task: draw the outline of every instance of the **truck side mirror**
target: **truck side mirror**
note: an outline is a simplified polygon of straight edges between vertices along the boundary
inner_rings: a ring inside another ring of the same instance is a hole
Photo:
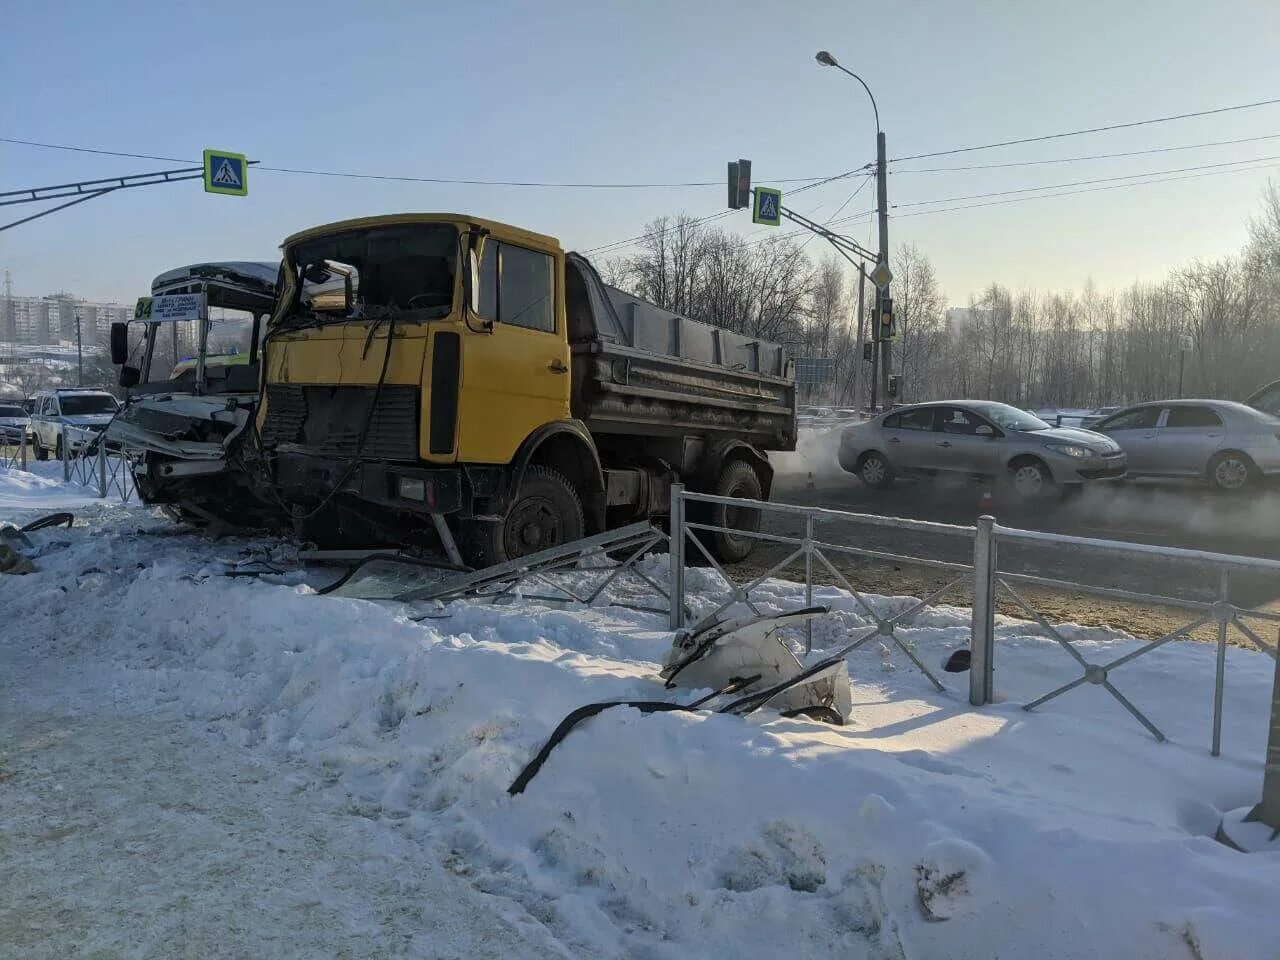
[[[306,265],[302,272],[302,288],[300,299],[303,306],[316,313],[329,313],[345,316],[350,315],[357,301],[359,289],[359,271],[355,266],[331,260],[323,260]]]
[[[480,257],[476,250],[473,246],[468,253],[468,264],[465,307],[469,310],[476,310],[480,297]]]
[[[128,328],[127,323],[120,321],[111,322],[110,331],[110,348],[112,364],[119,366],[124,364],[128,358]]]
[[[975,431],[975,435],[990,438],[995,436],[995,429],[989,425],[983,424],[976,427]]]
[[[121,367],[118,382],[120,386],[126,389],[132,388],[138,384],[140,380],[140,371],[138,368],[125,365]]]

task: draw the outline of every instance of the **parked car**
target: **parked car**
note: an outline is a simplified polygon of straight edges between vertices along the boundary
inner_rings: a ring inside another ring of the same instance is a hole
[[[0,443],[21,445],[27,442],[29,426],[29,419],[20,402],[8,402],[0,401]]]
[[[1120,406],[1103,406],[1095,409],[1085,416],[1081,418],[1079,424],[1082,428],[1092,430],[1100,422],[1119,410]]]
[[[1244,401],[1245,404],[1273,416],[1280,416],[1280,380],[1275,380],[1258,389]]]
[[[1019,497],[1035,498],[1056,485],[1079,487],[1088,482],[1119,479],[1126,474],[1127,458],[1117,443],[1101,435],[1077,428],[1055,428],[1037,417],[1006,404],[982,401],[948,401],[904,406],[862,424],[851,425],[843,432],[838,459],[843,469],[859,476],[869,487],[884,488],[897,476],[952,474],[1007,479]]]
[[[111,394],[100,390],[69,388],[42,391],[36,396],[37,406],[31,418],[31,428],[35,453],[37,460],[47,460],[50,454],[61,458],[64,446],[63,427],[67,425],[97,431],[103,430],[116,414],[119,404]],[[72,439],[67,448],[69,453],[74,452],[80,444]]]
[[[1118,442],[1128,455],[1130,476],[1202,478],[1222,490],[1240,490],[1266,477],[1280,474],[1280,419],[1241,403],[1216,400],[1173,400],[1139,404],[1120,411],[1099,423],[1094,429]]]

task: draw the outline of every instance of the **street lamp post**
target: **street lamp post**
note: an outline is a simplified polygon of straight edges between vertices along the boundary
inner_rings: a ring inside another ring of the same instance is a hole
[[[75,324],[77,355],[77,386],[84,386],[83,371],[82,324],[80,303],[65,295],[42,297],[46,302],[55,302],[59,304],[60,321],[61,323],[61,305],[68,302],[72,305]]]
[[[858,82],[866,92],[871,102],[876,126],[877,150],[876,174],[877,178],[877,206],[879,234],[878,264],[888,265],[889,253],[887,202],[887,167],[885,135],[880,127],[878,106],[870,89],[861,77],[844,67],[827,51],[819,51],[815,57],[818,63],[838,69]],[[879,378],[873,370],[871,389],[871,409],[876,409],[878,387],[887,400],[891,355],[890,341],[882,337],[881,325],[873,319],[872,330],[872,339],[879,342]],[[877,299],[881,307],[889,298],[889,281],[878,286]],[[879,318],[880,312],[878,308],[874,315]]]

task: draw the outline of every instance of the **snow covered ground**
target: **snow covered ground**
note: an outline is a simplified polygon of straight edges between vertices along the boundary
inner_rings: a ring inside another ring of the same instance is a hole
[[[671,639],[663,617],[616,608],[564,611],[523,599],[508,608],[455,603],[442,612],[314,594],[333,574],[312,570],[259,579],[225,577],[229,560],[287,553],[279,543],[189,536],[149,511],[93,501],[79,507],[76,528],[35,533],[37,574],[0,577],[0,809],[0,957],[377,957],[1163,957],[1216,960],[1278,956],[1280,855],[1234,853],[1211,839],[1222,812],[1254,802],[1259,792],[1272,663],[1260,653],[1229,651],[1223,757],[1208,757],[1214,650],[1175,642],[1122,668],[1113,681],[1171,737],[1159,745],[1101,689],[1086,685],[1029,714],[1018,705],[1076,675],[1073,660],[1025,623],[1001,621],[996,684],[1003,703],[975,712],[966,705],[967,675],[940,674],[949,689],[939,695],[899,651],[869,646],[852,656],[854,722],[844,729],[777,717],[608,711],[572,732],[521,796],[505,789],[567,711],[585,703],[618,697],[667,698],[655,674]],[[931,667],[968,641],[968,610],[926,610],[903,634]],[[21,523],[76,492],[0,472],[0,519]],[[838,611],[815,625],[815,657],[869,622],[847,595],[822,587],[815,598]],[[1077,627],[1069,631],[1092,660],[1132,649],[1135,640]],[[803,589],[773,581],[760,596],[772,608],[797,605]],[[698,607],[707,610],[720,583],[702,569],[688,574]],[[653,557],[646,570],[665,579],[665,558]],[[876,597],[883,611],[911,601]]]

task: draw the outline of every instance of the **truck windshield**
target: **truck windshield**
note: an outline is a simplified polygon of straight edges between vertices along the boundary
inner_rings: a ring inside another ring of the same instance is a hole
[[[114,414],[117,409],[117,402],[113,397],[107,394],[91,394],[87,395],[65,394],[59,397],[61,414],[70,416],[100,414]]]
[[[295,279],[296,296],[301,293],[304,275],[310,266],[332,261],[354,267],[358,274],[354,291],[356,306],[351,317],[376,316],[388,310],[423,311],[429,316],[446,316],[452,309],[458,253],[458,235],[455,226],[444,224],[402,224],[339,233],[300,242],[289,251],[288,257]],[[295,307],[301,309],[300,300],[295,298]]]

